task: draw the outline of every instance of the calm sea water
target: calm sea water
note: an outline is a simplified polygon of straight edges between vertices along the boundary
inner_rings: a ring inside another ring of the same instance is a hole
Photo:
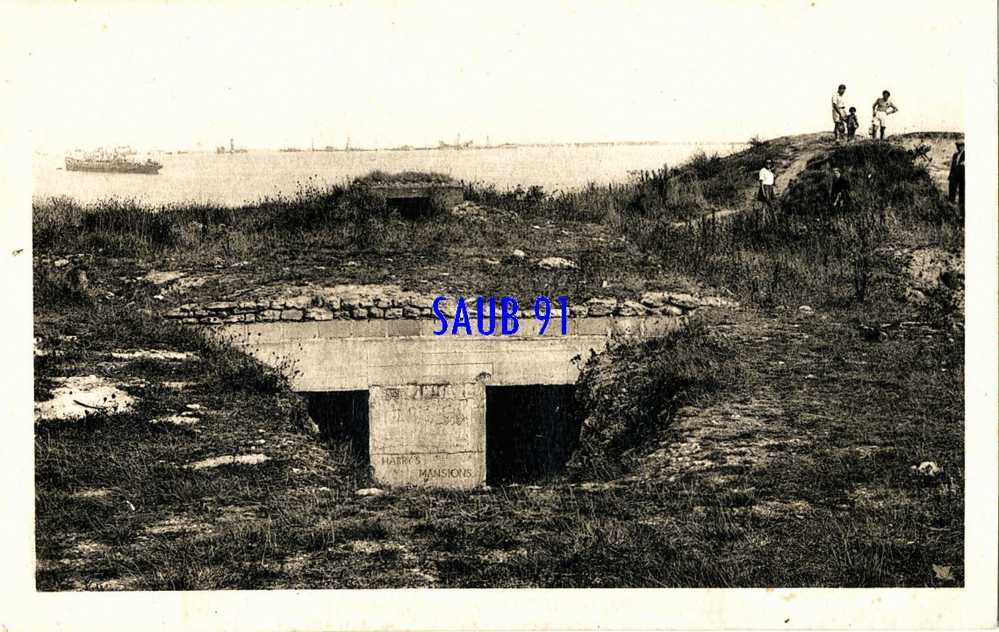
[[[164,166],[158,175],[89,173],[65,171],[61,155],[36,155],[33,164],[33,193],[36,199],[64,194],[86,203],[109,197],[134,198],[152,206],[189,201],[208,201],[233,206],[251,202],[279,193],[294,194],[302,185],[343,182],[376,169],[391,172],[414,170],[443,172],[459,180],[494,184],[500,188],[539,185],[550,191],[578,188],[591,183],[625,182],[631,170],[652,170],[665,164],[676,165],[699,151],[723,155],[744,148],[742,144],[661,144],[654,145],[564,146],[452,150],[333,152],[282,152],[260,151],[238,154],[191,153],[153,156]]]

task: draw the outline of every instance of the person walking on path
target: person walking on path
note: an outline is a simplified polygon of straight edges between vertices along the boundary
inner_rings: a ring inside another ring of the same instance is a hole
[[[845,125],[847,117],[847,112],[845,100],[843,97],[847,87],[843,84],[839,84],[837,91],[832,95],[832,112],[834,127],[834,140],[837,142],[846,137],[846,129]]]
[[[956,143],[957,150],[952,156],[948,178],[949,186],[948,198],[950,202],[958,204],[963,211],[965,204],[965,142],[959,139]]]
[[[873,121],[872,130],[872,137],[876,138],[876,134],[880,131],[880,139],[884,140],[886,126],[888,116],[897,112],[898,109],[893,102],[889,91],[886,90],[882,92],[882,96],[875,101],[872,107],[872,117]]]

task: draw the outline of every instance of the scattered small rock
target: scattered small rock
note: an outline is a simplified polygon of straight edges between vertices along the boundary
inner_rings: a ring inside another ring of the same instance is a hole
[[[911,469],[918,475],[928,478],[934,478],[938,476],[942,473],[942,468],[940,468],[936,462],[930,461],[924,461],[918,466],[912,466]]]
[[[909,287],[905,289],[904,299],[908,302],[918,306],[924,306],[929,304],[929,300],[925,293],[917,289]]]
[[[806,305],[803,305],[799,306],[798,311],[806,314],[810,314],[814,312],[814,309],[810,306]]]
[[[950,566],[944,566],[933,564],[932,566],[936,579],[943,581],[956,581]]]
[[[386,494],[386,492],[379,488],[364,488],[358,489],[354,494],[361,497],[378,496],[382,496]]]
[[[578,269],[578,266],[573,262],[567,259],[560,257],[547,257],[540,260],[538,264],[541,269],[555,269],[559,270],[570,269]]]
[[[526,257],[526,253],[522,250],[518,249],[516,249],[512,251],[511,255],[516,258],[522,259]]]

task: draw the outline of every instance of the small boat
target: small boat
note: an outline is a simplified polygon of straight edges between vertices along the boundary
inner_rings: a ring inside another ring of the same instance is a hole
[[[80,159],[69,157],[65,157],[65,166],[67,171],[101,172],[116,173],[152,174],[157,174],[163,165],[148,158],[145,162],[134,161],[121,156],[115,156],[108,158],[86,158]]]

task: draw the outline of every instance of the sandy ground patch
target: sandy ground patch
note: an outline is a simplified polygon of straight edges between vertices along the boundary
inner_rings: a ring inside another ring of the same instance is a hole
[[[145,359],[175,361],[184,361],[197,359],[198,355],[190,352],[181,352],[165,350],[147,349],[134,349],[136,350],[119,351],[111,352],[110,356],[117,360],[126,360]]]
[[[94,489],[83,489],[71,495],[76,498],[97,498],[106,496],[111,493],[109,490],[101,488]]]
[[[237,464],[248,465],[254,465],[268,461],[270,458],[264,454],[258,453],[253,454],[235,455],[227,455],[208,458],[186,465],[192,469],[202,469],[213,468],[225,465]]]
[[[36,421],[46,419],[78,419],[97,412],[115,413],[130,410],[136,400],[107,379],[93,375],[52,379],[58,386],[52,390],[52,398],[44,402],[36,403],[35,408]]]
[[[182,515],[171,515],[164,519],[156,522],[147,526],[143,529],[143,533],[147,535],[162,535],[186,533],[201,532],[205,532],[211,530],[211,526],[205,523],[197,521]]]
[[[158,418],[154,420],[154,423],[167,423],[177,425],[196,425],[200,420],[200,418],[196,416],[184,414],[176,414]]]
[[[141,277],[141,280],[157,285],[163,285],[181,278],[185,276],[184,272],[174,271],[156,271],[154,270]]]

